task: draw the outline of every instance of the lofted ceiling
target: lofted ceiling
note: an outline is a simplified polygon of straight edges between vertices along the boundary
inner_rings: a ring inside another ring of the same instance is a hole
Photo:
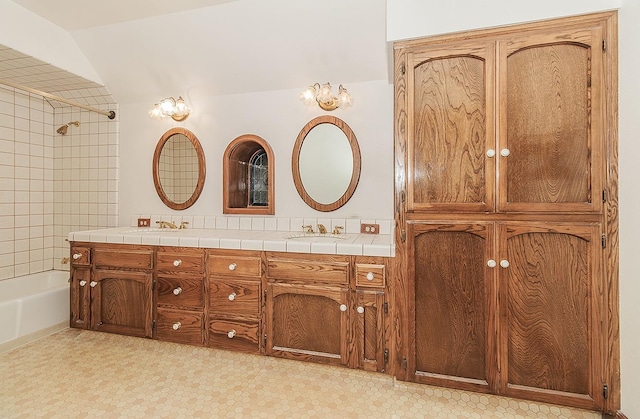
[[[386,0],[378,0],[119,0],[101,2],[82,0],[11,0],[17,4],[37,14],[68,32],[117,102],[126,103],[148,102],[164,96],[213,96],[288,89],[300,89],[315,82],[330,82],[336,85],[388,79],[388,49],[386,41]]]

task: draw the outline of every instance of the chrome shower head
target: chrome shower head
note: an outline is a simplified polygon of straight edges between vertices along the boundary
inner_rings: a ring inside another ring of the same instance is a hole
[[[56,130],[57,133],[61,135],[65,135],[67,132],[68,128],[70,125],[74,125],[77,127],[79,127],[80,123],[79,121],[72,121],[60,127]]]

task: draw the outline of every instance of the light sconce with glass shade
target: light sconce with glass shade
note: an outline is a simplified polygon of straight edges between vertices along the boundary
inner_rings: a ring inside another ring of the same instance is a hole
[[[183,121],[189,116],[191,109],[185,102],[183,98],[180,95],[177,100],[172,97],[162,99],[160,102],[156,103],[152,109],[150,109],[148,113],[150,118],[155,119],[162,119],[166,117],[170,117],[176,121]]]
[[[307,88],[301,93],[300,98],[306,105],[312,105],[316,103],[322,109],[326,111],[332,111],[338,108],[344,109],[353,105],[353,99],[347,90],[341,85],[339,85],[337,96],[333,96],[332,87],[328,81],[327,83],[321,86],[318,82],[312,85]]]

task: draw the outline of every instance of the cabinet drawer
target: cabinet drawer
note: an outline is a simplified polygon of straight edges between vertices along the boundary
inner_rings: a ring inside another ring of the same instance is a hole
[[[210,303],[209,309],[212,314],[220,316],[230,316],[259,317],[259,312],[260,294],[258,281],[253,282],[214,279],[210,279],[209,285]]]
[[[187,307],[200,308],[204,307],[204,281],[200,278],[190,278],[168,277],[160,276],[157,282],[157,303],[161,305],[170,305],[180,307]]]
[[[175,310],[159,308],[157,310],[156,338],[160,340],[195,345],[204,345],[204,340],[203,317],[203,312]]]
[[[205,263],[205,254],[203,250],[198,249],[190,252],[186,251],[173,252],[171,251],[159,250],[157,254],[157,267],[159,272],[168,272],[175,273],[179,272],[200,273],[204,273]]]
[[[322,282],[334,284],[349,284],[349,261],[348,257],[325,257],[322,255],[314,255],[314,259],[296,257],[296,255],[291,255],[275,256],[271,255],[267,261],[267,275],[269,279],[308,282]]]
[[[258,321],[232,321],[212,319],[209,324],[209,346],[216,348],[253,353],[259,353],[259,325]]]
[[[86,247],[79,247],[73,246],[70,253],[71,255],[71,264],[75,266],[87,266],[91,264],[91,255],[90,248]]]
[[[356,266],[356,287],[384,287],[386,282],[386,270],[384,265],[357,263]]]
[[[153,252],[151,249],[147,250],[127,250],[114,248],[112,249],[104,249],[96,248],[93,252],[93,261],[96,268],[138,269],[143,269],[148,270],[153,268]]]
[[[208,264],[210,272],[214,275],[236,277],[260,277],[261,273],[261,258],[257,256],[216,255],[210,255]]]

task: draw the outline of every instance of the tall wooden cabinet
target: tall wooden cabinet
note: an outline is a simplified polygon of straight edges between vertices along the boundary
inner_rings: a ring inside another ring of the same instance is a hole
[[[615,116],[615,13],[607,13],[395,44],[396,230],[398,244],[396,282],[398,312],[397,375],[402,379],[601,410],[617,410],[619,393],[609,396],[613,387],[619,392],[616,363],[617,309],[617,202]]]

